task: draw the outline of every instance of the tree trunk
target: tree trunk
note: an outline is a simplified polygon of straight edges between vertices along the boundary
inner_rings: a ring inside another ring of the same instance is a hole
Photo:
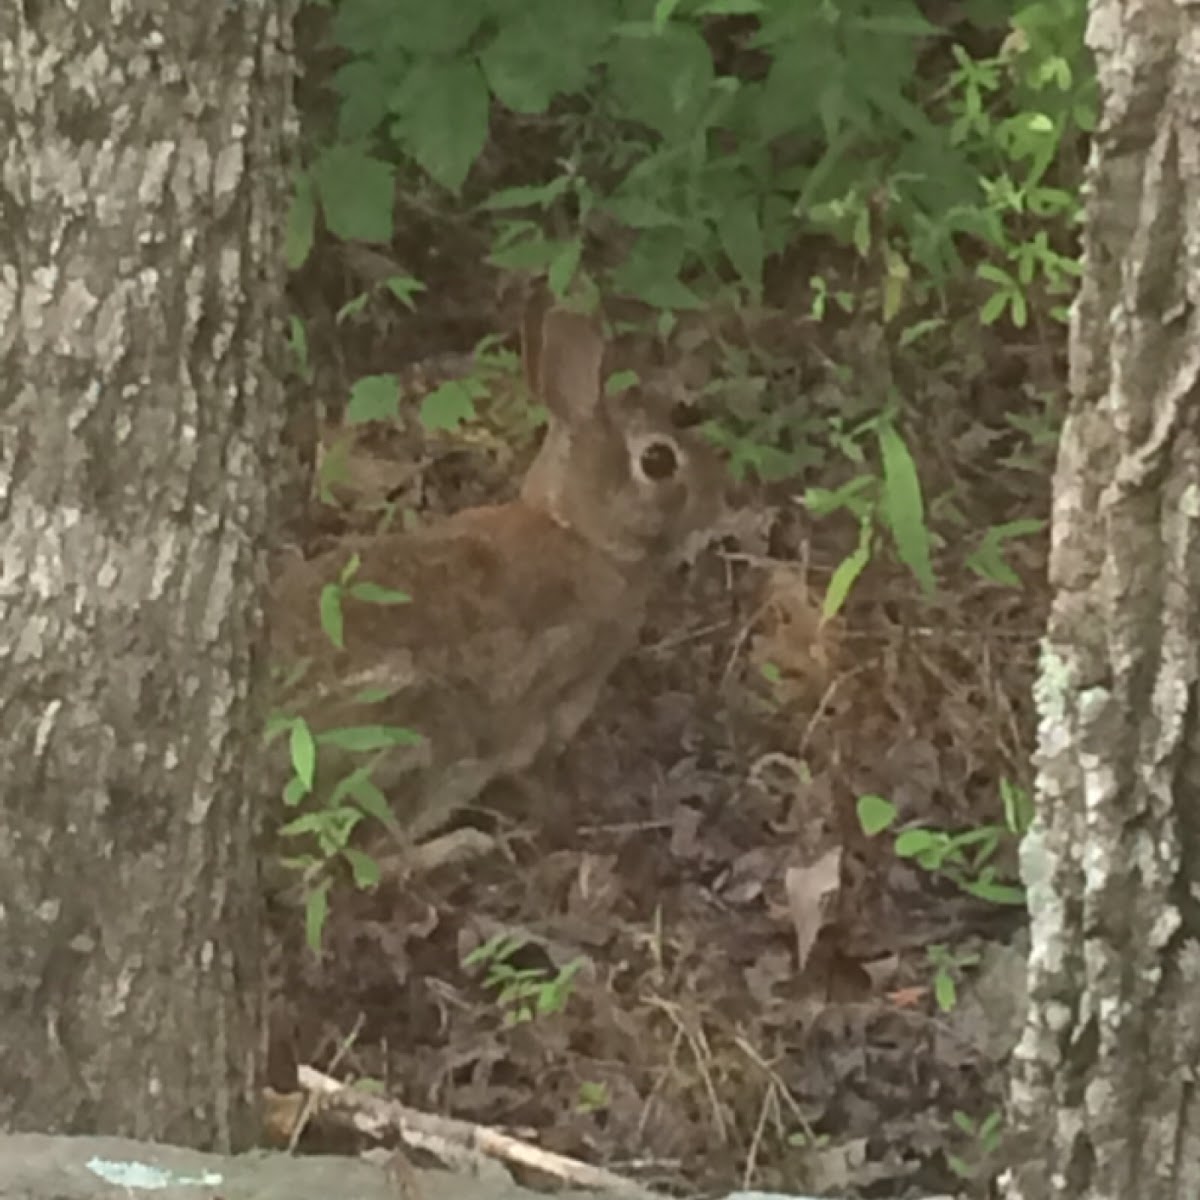
[[[1057,467],[1050,573],[1055,595],[1039,678],[1039,817],[1022,853],[1033,919],[1029,1011],[1015,1059],[1011,1090],[1014,1168],[1006,1183],[1008,1200],[1193,1200],[1200,1195],[1200,942],[1200,743],[1197,731],[1197,659],[1200,631],[1200,8],[1175,0],[1093,0],[1088,37],[1097,59],[1105,111],[1093,145],[1085,236],[1085,276],[1071,331],[1072,400]]]
[[[285,138],[290,110],[288,0],[188,4],[157,0],[5,0],[0,6],[0,1128],[116,1134],[226,1149],[247,1142],[260,1052],[259,908],[254,839],[256,799],[246,768],[261,735],[259,604],[282,413],[279,350]]]

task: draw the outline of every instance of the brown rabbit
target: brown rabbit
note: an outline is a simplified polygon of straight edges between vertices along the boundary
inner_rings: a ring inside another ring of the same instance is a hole
[[[318,788],[345,776],[347,761],[333,762],[319,731],[362,726],[400,726],[420,732],[423,742],[384,749],[372,765],[371,779],[384,793],[399,822],[413,839],[429,834],[494,779],[523,770],[543,751],[555,751],[573,737],[614,666],[636,645],[648,592],[694,536],[710,527],[722,510],[723,469],[707,445],[655,418],[644,397],[606,398],[602,378],[603,341],[593,318],[554,308],[526,332],[526,369],[550,415],[547,435],[514,503],[467,510],[422,530],[350,537],[310,561],[296,561],[279,575],[273,592],[273,652],[283,668],[307,660],[307,670],[279,706],[288,715],[303,715],[318,736]],[[358,563],[341,591],[344,646],[334,647],[319,618],[322,591],[354,560]],[[360,583],[403,591],[411,602],[395,603],[395,596],[355,597]]]

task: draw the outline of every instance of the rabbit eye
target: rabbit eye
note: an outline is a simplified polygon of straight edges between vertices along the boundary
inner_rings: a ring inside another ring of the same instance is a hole
[[[668,441],[656,441],[645,447],[640,453],[639,464],[643,473],[649,481],[660,482],[670,479],[679,471],[679,458],[675,447]]]

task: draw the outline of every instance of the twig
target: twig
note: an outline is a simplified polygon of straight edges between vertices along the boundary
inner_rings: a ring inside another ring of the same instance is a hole
[[[344,1085],[307,1065],[297,1067],[301,1086],[322,1098],[326,1112],[331,1106],[343,1108],[362,1120],[355,1120],[356,1127],[378,1136],[386,1129],[396,1130],[409,1145],[428,1150],[449,1162],[471,1159],[478,1168],[481,1160],[499,1160],[530,1167],[571,1185],[649,1200],[662,1200],[656,1194],[613,1172],[547,1151],[492,1129],[466,1121],[420,1112],[394,1101],[371,1096]]]

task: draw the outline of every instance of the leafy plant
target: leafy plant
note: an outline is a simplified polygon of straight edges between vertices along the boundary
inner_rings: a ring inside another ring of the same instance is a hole
[[[828,619],[841,610],[856,580],[870,562],[882,532],[887,532],[899,556],[928,595],[936,589],[931,556],[932,536],[926,524],[924,502],[916,467],[906,444],[887,414],[865,421],[848,439],[852,459],[866,466],[860,442],[866,434],[874,434],[881,463],[879,471],[864,470],[836,490],[812,488],[806,493],[805,504],[818,517],[845,509],[859,522],[858,546],[836,567],[826,591],[822,614]]]
[[[988,824],[956,833],[919,825],[902,829],[894,838],[894,851],[898,857],[911,859],[926,871],[943,874],[965,892],[978,898],[1000,904],[1024,905],[1025,889],[1001,876],[993,860],[1003,843],[1024,835],[1032,818],[1032,805],[1027,793],[1005,778],[1000,784],[1006,824]],[[858,798],[857,809],[860,826],[868,836],[876,836],[894,826],[898,815],[894,805],[879,795],[869,794]]]
[[[603,1082],[584,1081],[579,1086],[576,1112],[583,1113],[601,1112],[609,1107],[611,1100],[608,1087]]]
[[[364,818],[373,818],[395,832],[399,828],[387,799],[371,777],[380,756],[396,748],[418,746],[424,739],[412,729],[383,723],[337,727],[315,732],[304,717],[277,713],[270,718],[266,732],[268,743],[286,733],[292,772],[282,794],[285,807],[295,810],[307,801],[309,809],[283,824],[278,833],[285,838],[303,839],[307,849],[284,859],[285,865],[301,874],[305,891],[305,922],[308,944],[318,950],[327,915],[333,865],[340,860],[348,865],[357,888],[372,888],[379,880],[378,863],[350,843],[354,832]],[[406,594],[356,578],[361,562],[353,554],[335,581],[324,587],[319,600],[321,627],[335,647],[344,645],[343,599],[348,594],[365,603],[391,604],[408,602]],[[318,786],[318,766],[323,748],[339,751],[341,758],[361,756],[365,761],[343,773],[325,793]],[[354,698],[357,703],[370,706],[388,699],[392,693],[386,688],[363,689]],[[305,668],[302,664],[283,687],[283,692],[302,678]]]
[[[582,958],[574,959],[556,971],[538,967],[518,967],[511,960],[530,942],[522,937],[501,934],[489,940],[466,956],[463,966],[485,965],[487,969],[483,987],[496,992],[496,1002],[503,1012],[506,1027],[563,1011],[569,996],[574,978],[585,964]]]
[[[1000,1145],[1003,1118],[1000,1111],[994,1110],[979,1120],[961,1111],[956,1111],[952,1117],[955,1127],[963,1137],[969,1140],[969,1148],[963,1155],[950,1154],[947,1159],[949,1167],[960,1178],[966,1180],[978,1180],[981,1176],[987,1159],[995,1154]]]
[[[964,968],[978,965],[981,956],[976,953],[960,953],[953,952],[943,945],[932,945],[927,948],[927,956],[934,969],[934,996],[940,1010],[944,1013],[950,1013],[957,1005],[957,987],[959,978]]]

